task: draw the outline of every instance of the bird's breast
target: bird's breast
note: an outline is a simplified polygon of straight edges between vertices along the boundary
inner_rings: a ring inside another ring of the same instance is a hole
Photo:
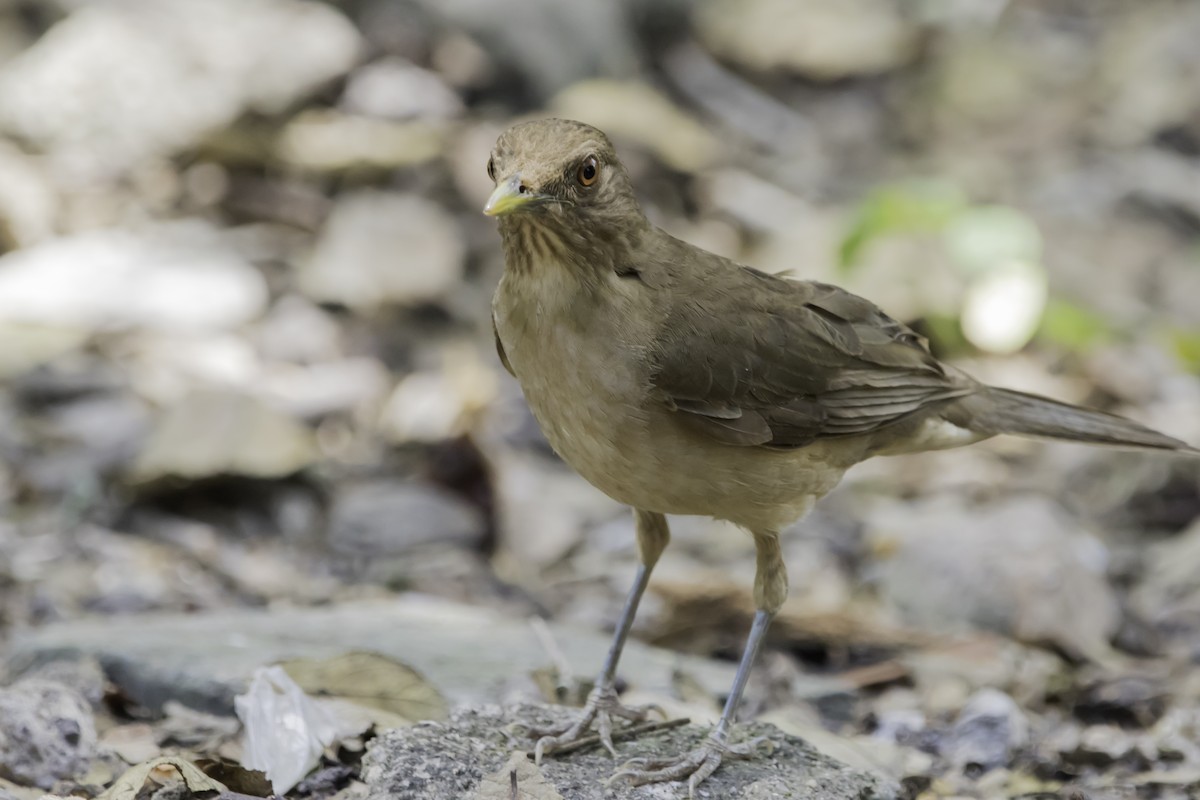
[[[832,466],[820,447],[788,452],[726,446],[690,432],[652,392],[647,367],[639,348],[645,332],[631,332],[633,324],[611,307],[598,314],[579,314],[538,288],[515,285],[506,274],[492,303],[498,337],[534,416],[554,450],[590,483],[620,502],[646,510],[665,513],[711,515],[756,529],[776,529],[791,522],[837,482],[845,466]]]

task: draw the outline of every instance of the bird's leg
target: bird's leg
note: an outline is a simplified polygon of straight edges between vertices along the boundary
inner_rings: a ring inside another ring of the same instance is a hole
[[[729,744],[729,730],[733,723],[750,673],[771,621],[786,597],[788,588],[786,571],[777,533],[756,533],[757,569],[755,588],[756,612],[746,646],[720,719],[705,741],[698,747],[675,758],[665,759],[635,758],[625,763],[609,782],[624,778],[634,785],[660,782],[688,780],[689,797],[694,797],[697,786],[714,772],[725,758],[752,758],[759,745],[770,742],[762,737],[738,744]]]
[[[615,757],[616,753],[612,738],[612,718],[617,717],[635,722],[644,720],[650,711],[662,711],[655,706],[626,707],[619,702],[615,686],[617,665],[653,568],[669,540],[669,531],[666,519],[662,514],[635,510],[636,528],[639,564],[635,580],[628,595],[610,647],[595,685],[580,716],[567,725],[545,729],[530,728],[529,732],[538,738],[535,747],[535,760],[540,763],[542,756],[588,735],[594,724],[602,744]]]

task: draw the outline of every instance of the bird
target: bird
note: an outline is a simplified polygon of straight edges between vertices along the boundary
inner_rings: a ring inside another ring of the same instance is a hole
[[[756,546],[755,616],[719,721],[700,745],[672,759],[631,759],[613,776],[636,784],[687,780],[689,795],[727,759],[754,757],[761,742],[732,743],[730,733],[747,679],[773,617],[787,597],[788,582],[779,533],[799,519],[856,464],[870,457],[952,448],[1007,434],[1200,455],[1186,443],[1119,416],[981,383],[934,357],[925,339],[869,301],[830,284],[770,275],[683,242],[651,224],[639,206],[629,175],[606,134],[582,122],[552,118],[515,124],[499,136],[486,167],[495,188],[482,212],[497,219],[505,265],[491,304],[498,359],[519,383],[528,405],[553,450],[587,481],[634,512],[638,568],[593,691],[578,717],[557,727],[534,729],[536,761],[596,731],[604,747],[615,757],[612,732],[617,720],[642,721],[653,708],[623,706],[616,691],[616,667],[652,571],[670,538],[667,515],[702,515],[734,523],[749,532]]]

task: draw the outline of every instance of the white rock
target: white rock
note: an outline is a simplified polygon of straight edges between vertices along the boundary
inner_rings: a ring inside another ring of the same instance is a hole
[[[321,232],[312,256],[302,268],[299,286],[317,301],[339,303],[357,310],[368,310],[389,304],[416,304],[437,300],[456,285],[462,276],[466,251],[461,234],[453,219],[435,203],[416,196],[368,190],[351,193],[340,198]]]
[[[248,396],[235,392],[213,390],[193,393],[164,413],[141,452],[133,471],[135,481],[149,481],[170,476],[194,479],[230,474],[261,478],[284,477],[306,467],[316,458],[316,448],[310,431],[280,412]]]
[[[138,232],[113,230],[97,231],[51,241],[0,257],[0,322],[104,328],[142,327],[168,331],[226,330],[255,318],[264,310],[268,291],[261,274],[239,256],[208,223],[191,221],[159,225]]]
[[[0,246],[7,248],[28,246],[51,237],[54,232],[55,220],[58,209],[58,200],[47,175],[38,163],[9,142],[0,140]]]
[[[714,161],[720,148],[718,140],[701,123],[654,88],[642,82],[596,79],[579,82],[563,90],[552,100],[551,107],[556,115],[585,122],[603,130],[611,136],[629,138],[652,150],[663,162],[675,169],[693,171],[706,167]]]
[[[473,422],[490,404],[497,395],[496,371],[479,361],[477,354],[470,351],[453,349],[446,354],[444,368],[422,370],[409,374],[398,384],[384,407],[379,424],[383,437],[395,443],[420,442],[434,442],[460,435],[469,430]]]
[[[416,118],[449,119],[461,115],[464,106],[457,93],[438,75],[399,58],[386,58],[363,67],[351,77],[342,96],[341,105],[351,113],[397,120]]]
[[[37,143],[88,172],[120,172],[150,155],[169,154],[194,144],[207,132],[226,126],[245,111],[278,112],[319,85],[350,70],[358,56],[361,38],[350,22],[329,4],[292,0],[118,0],[81,7],[51,29],[34,46],[0,70],[0,127]]]
[[[801,4],[789,0],[715,0],[702,5],[696,19],[698,35],[716,55],[755,70],[788,70],[819,80],[830,80],[883,72],[907,63],[916,53],[916,32],[902,12],[902,4],[891,0],[809,0]]]
[[[995,630],[1027,642],[1052,643],[1071,653],[1103,659],[1121,620],[1116,595],[1106,579],[1107,553],[1103,545],[1044,497],[1020,496],[973,506],[956,499],[912,504],[891,504],[869,513],[867,525],[875,552],[885,555],[880,571],[882,595],[899,609],[907,622],[937,631],[973,628]]]

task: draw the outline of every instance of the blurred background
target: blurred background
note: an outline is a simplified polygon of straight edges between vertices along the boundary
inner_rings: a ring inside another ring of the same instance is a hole
[[[761,269],[835,282],[868,297],[930,338],[936,352],[986,381],[1118,412],[1196,444],[1200,432],[1200,4],[1183,0],[638,0],[587,4],[538,0],[0,0],[0,640],[66,621],[138,614],[330,605],[358,599],[428,597],[605,632],[613,624],[635,565],[631,517],[554,458],[493,350],[488,303],[503,266],[495,223],[479,213],[491,187],[484,168],[497,134],[515,121],[548,114],[587,120],[614,138],[650,218],[676,236]],[[831,730],[915,789],[999,797],[1087,781],[1162,786],[1166,772],[1200,782],[1200,523],[1200,465],[1187,459],[999,439],[969,449],[864,463],[786,539],[793,590],[751,690],[747,711],[809,736]],[[639,640],[706,657],[736,658],[752,612],[753,545],[748,536],[710,520],[679,519],[634,631]],[[839,676],[837,691],[813,690],[811,676]],[[719,697],[691,693],[689,703],[716,709]]]

